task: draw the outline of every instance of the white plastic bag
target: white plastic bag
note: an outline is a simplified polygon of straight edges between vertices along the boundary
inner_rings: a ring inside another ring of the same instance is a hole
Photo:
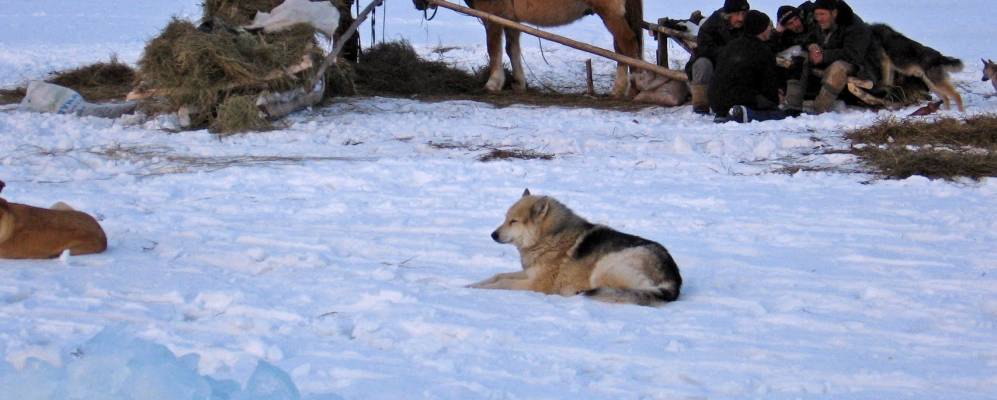
[[[255,17],[253,23],[244,27],[246,29],[263,29],[266,33],[279,31],[300,23],[308,23],[332,40],[334,32],[338,29],[340,13],[329,1],[292,0],[287,0],[273,9],[270,13],[258,12]]]
[[[76,113],[81,110],[85,102],[81,95],[77,92],[71,89],[57,85],[48,83],[41,81],[31,81],[28,86],[26,95],[20,104],[20,109],[30,111],[47,113],[70,114]]]
[[[22,110],[45,113],[70,114],[108,118],[117,118],[124,114],[134,112],[138,102],[132,102],[97,104],[86,102],[79,93],[69,88],[41,81],[31,81],[28,86],[26,95],[20,104]]]

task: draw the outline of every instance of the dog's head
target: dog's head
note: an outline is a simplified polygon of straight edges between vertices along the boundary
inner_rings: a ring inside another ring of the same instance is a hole
[[[981,59],[984,65],[982,81],[987,81],[993,79],[997,79],[997,65],[991,60],[985,60]]]
[[[496,242],[514,244],[518,249],[528,248],[540,242],[544,236],[556,233],[573,215],[569,209],[551,197],[545,196],[533,196],[527,188],[519,200],[508,209],[504,222],[490,235]]]

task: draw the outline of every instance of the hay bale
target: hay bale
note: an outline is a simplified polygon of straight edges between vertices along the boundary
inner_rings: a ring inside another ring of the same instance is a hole
[[[211,32],[203,32],[188,21],[174,19],[159,36],[148,43],[139,65],[139,77],[144,87],[165,96],[174,109],[184,106],[201,111],[191,116],[194,126],[209,125],[220,100],[239,94],[254,94],[264,91],[283,91],[301,86],[305,80],[300,76],[288,76],[279,72],[290,66],[300,64],[307,55],[313,62],[313,68],[302,72],[309,77],[323,55],[315,40],[315,29],[303,23],[282,32],[270,34],[253,34],[226,26],[223,21],[215,20]],[[277,71],[278,77],[272,76]]]
[[[356,66],[356,84],[366,90],[377,93],[386,93],[402,95],[444,95],[481,93],[484,82],[470,73],[453,67],[445,63],[423,60],[407,41],[380,43],[361,54],[360,61]]]
[[[217,114],[213,120],[209,129],[210,132],[225,135],[255,131],[265,131],[274,129],[272,124],[263,117],[259,108],[257,107],[254,96],[238,95],[227,97],[218,107]]]

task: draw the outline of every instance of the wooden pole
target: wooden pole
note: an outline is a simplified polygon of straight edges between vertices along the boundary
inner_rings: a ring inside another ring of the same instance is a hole
[[[595,96],[595,92],[593,74],[593,68],[592,59],[588,59],[586,62],[587,90],[587,94],[591,96]]]
[[[660,32],[652,31],[652,33],[657,40],[658,47],[657,50],[657,64],[663,67],[668,68],[669,55],[668,54],[668,36]],[[659,24],[661,21],[659,19]]]
[[[510,28],[573,48],[587,52],[625,64],[632,67],[653,72],[672,79],[682,81],[688,81],[685,72],[668,69],[636,58],[624,56],[618,53],[584,43],[565,37],[536,29],[492,14],[454,4],[444,0],[428,0],[429,4],[445,8],[468,15],[474,16],[495,24]]]

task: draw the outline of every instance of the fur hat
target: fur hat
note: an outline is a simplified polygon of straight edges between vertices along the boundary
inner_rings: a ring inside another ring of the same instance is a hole
[[[723,12],[729,14],[742,11],[747,11],[751,8],[747,0],[725,0]]]
[[[777,14],[777,20],[779,25],[785,26],[788,22],[792,18],[800,16],[798,9],[795,7],[787,5],[779,7]]]
[[[814,9],[837,10],[839,5],[837,0],[815,0],[814,3]]]
[[[771,24],[770,18],[764,13],[756,10],[750,10],[747,14],[744,24],[744,34],[754,36],[763,33]]]

